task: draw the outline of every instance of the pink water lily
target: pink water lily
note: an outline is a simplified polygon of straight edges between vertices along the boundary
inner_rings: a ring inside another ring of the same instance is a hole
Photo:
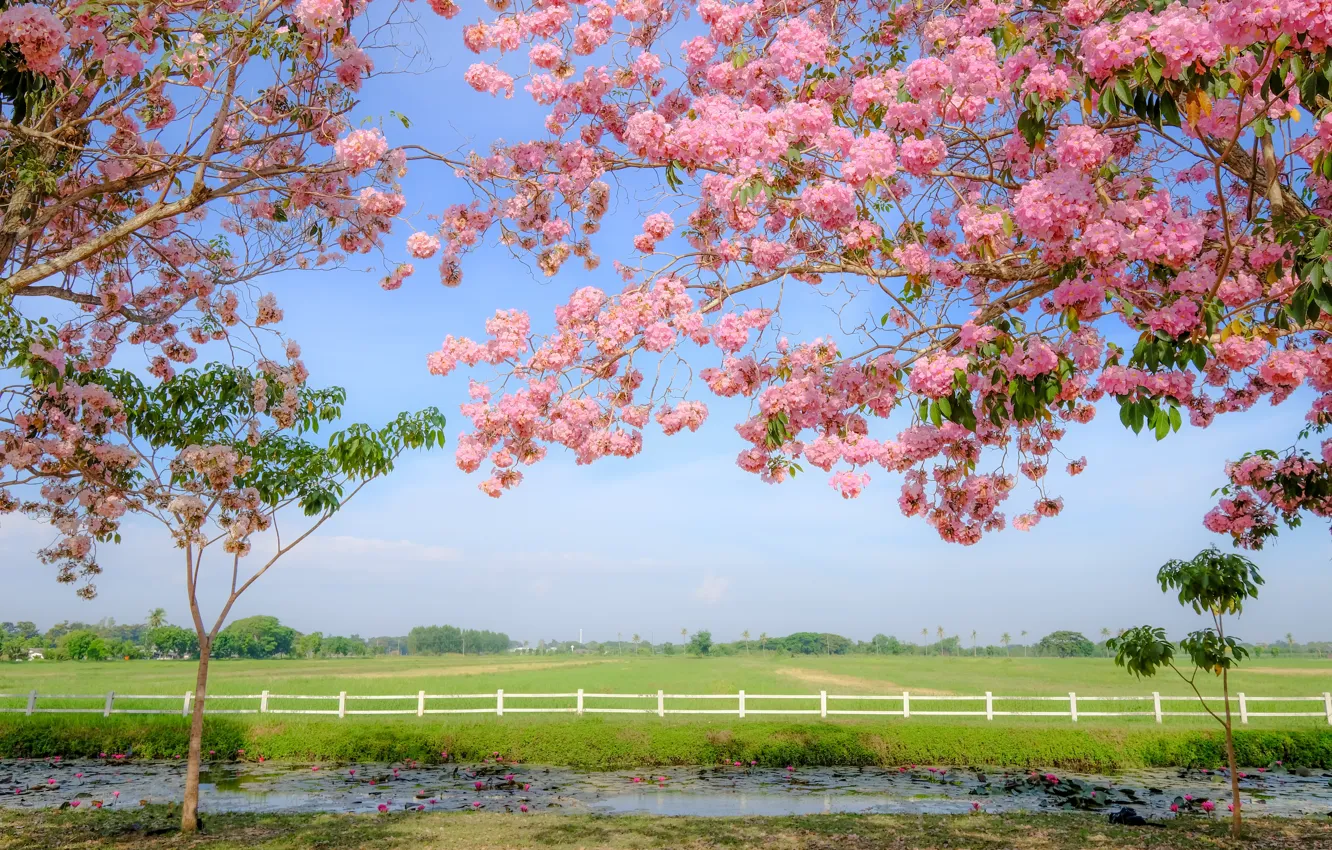
[[[482,789],[484,784],[483,782],[478,780],[474,783],[474,787],[478,790]]]
[[[1206,800],[1201,803],[1201,808],[1205,811],[1210,813],[1215,809],[1215,805],[1211,800]]]
[[[482,805],[482,803],[478,801],[474,801],[471,806],[475,809],[479,809]]]
[[[82,778],[84,773],[80,772],[75,774],[76,779],[77,778]]]
[[[1170,806],[1170,811],[1176,813],[1179,811],[1179,805],[1173,802]]]
[[[526,783],[522,786],[524,791],[528,791],[531,787],[530,783]]]
[[[520,804],[520,811],[525,813],[528,811],[528,807],[526,804],[522,804],[521,806]]]
[[[379,812],[383,813],[388,811],[388,807],[386,804],[382,803],[377,806]]]

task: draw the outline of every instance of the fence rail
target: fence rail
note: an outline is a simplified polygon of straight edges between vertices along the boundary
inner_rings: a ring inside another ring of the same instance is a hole
[[[535,713],[697,715],[752,715],[883,716],[909,718],[913,716],[1000,717],[1066,717],[1075,723],[1082,717],[1149,717],[1159,724],[1167,717],[1208,717],[1207,711],[1167,711],[1163,704],[1198,701],[1194,696],[1079,696],[1074,692],[1056,696],[998,696],[990,692],[977,696],[910,694],[808,694],[732,694],[602,693],[580,690],[563,693],[507,693],[502,690],[477,694],[444,694],[350,695],[344,691],[334,695],[277,694],[264,691],[258,694],[210,694],[205,697],[205,714],[295,714],[345,717],[356,715],[411,715]],[[0,712],[32,714],[42,713],[133,714],[190,714],[195,700],[193,691],[178,695],[121,694],[113,691],[102,694],[39,694],[35,689],[25,694],[0,694],[0,700],[26,700],[24,707],[0,707]],[[1229,700],[1242,725],[1254,718],[1323,718],[1332,726],[1332,692],[1304,697],[1259,697],[1238,693]],[[1250,705],[1316,703],[1315,711],[1253,711]],[[713,708],[682,707],[667,708],[666,701],[735,701],[735,707]],[[750,702],[771,700],[813,702],[817,707],[750,708]],[[336,703],[336,707],[307,709],[272,705],[276,701],[320,701]],[[1145,706],[1140,710],[1088,710],[1087,704],[1136,702]],[[410,701],[410,708],[348,708],[348,701],[383,703]],[[180,708],[116,707],[117,702],[175,701]],[[835,707],[838,702],[899,703],[897,708],[876,709]],[[917,706],[933,703],[976,703],[975,710],[923,709]],[[1003,703],[1059,703],[1059,710],[1018,710]],[[541,706],[512,705],[515,700],[573,700],[573,705]],[[445,708],[438,705],[457,700],[486,701],[489,706]],[[605,700],[656,701],[652,704],[629,707],[595,704]],[[100,707],[51,705],[51,701],[99,701]],[[232,707],[238,702],[257,701],[253,707]],[[1204,697],[1210,703],[1224,702],[1223,696]]]

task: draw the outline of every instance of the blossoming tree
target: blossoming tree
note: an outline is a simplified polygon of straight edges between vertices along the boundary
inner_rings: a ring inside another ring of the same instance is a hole
[[[226,347],[213,356],[243,363],[265,362],[267,375],[290,391],[269,410],[278,425],[289,425],[298,413],[291,406],[307,375],[297,347],[266,361],[261,347],[284,348],[271,327],[283,317],[274,296],[257,287],[264,274],[323,266],[375,248],[405,202],[396,185],[405,165],[376,128],[349,129],[358,91],[392,12],[374,18],[364,2],[241,0],[125,5],[92,0],[84,3],[14,2],[0,7],[0,363],[19,379],[0,389],[0,515],[22,508],[55,521],[62,536],[45,555],[61,566],[60,578],[93,593],[97,542],[115,538],[126,500],[104,483],[137,462],[111,414],[117,399],[85,378],[108,365],[123,346],[139,347],[153,375],[167,380],[210,341]],[[450,13],[449,0],[433,0],[437,12]]]
[[[632,245],[613,245],[620,291],[576,286],[544,334],[521,309],[496,312],[482,341],[449,335],[427,364],[436,375],[489,363],[498,378],[472,384],[471,429],[456,445],[462,470],[490,470],[480,488],[497,497],[555,445],[572,450],[580,463],[638,454],[650,418],[667,434],[696,429],[709,413],[698,389],[671,375],[698,376],[714,396],[752,398],[752,416],[737,424],[740,468],[777,483],[810,465],[824,470],[844,497],[858,496],[876,466],[902,474],[900,509],[929,522],[945,540],[967,544],[1010,523],[1002,510],[1022,477],[1031,483],[1010,524],[1024,530],[1062,510],[1050,470],[1082,471],[1085,458],[1056,460],[1065,430],[1116,404],[1123,424],[1158,437],[1312,387],[1309,426],[1320,431],[1332,413],[1329,237],[1332,7],[1327,2],[1039,0],[812,3],[641,0],[579,5],[524,0],[465,30],[465,47],[485,56],[464,74],[473,88],[497,97],[529,97],[545,111],[545,136],[456,158],[427,151],[474,187],[474,202],[445,209],[437,232],[414,233],[406,247],[418,259],[439,253],[442,283],[460,284],[464,255],[492,235],[554,276],[572,261],[597,268],[596,238],[617,182],[655,181],[658,209],[646,210]],[[1305,511],[1329,514],[1331,442],[1250,457],[1229,466],[1230,489],[1204,522],[1251,548]],[[812,287],[843,306],[836,335],[790,341],[781,335],[783,294],[790,287]]]

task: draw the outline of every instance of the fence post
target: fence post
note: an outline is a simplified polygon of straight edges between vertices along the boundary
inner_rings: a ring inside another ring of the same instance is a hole
[[[664,691],[659,689],[657,697],[657,712],[659,717],[664,717],[665,712],[664,705]]]
[[[32,689],[29,694],[25,714],[31,716],[36,709],[36,705],[38,694],[37,689]]]
[[[1161,700],[1159,692],[1153,692],[1155,722],[1159,724],[1162,723],[1162,713]]]
[[[910,717],[910,697],[909,692],[903,691],[903,717],[905,719]]]
[[[268,707],[269,691],[265,689],[261,692],[260,713],[267,713]]]
[[[190,715],[191,702],[193,695],[192,691],[187,691],[184,696],[182,711],[182,716],[185,717]]]
[[[1328,725],[1332,725],[1332,693],[1324,692],[1323,696]]]
[[[1078,719],[1076,694],[1073,692],[1069,692],[1070,712],[1072,722],[1076,723]]]
[[[346,717],[346,691],[341,691],[339,695],[338,711],[338,715],[341,720]]]
[[[497,716],[503,716],[503,689],[497,689],[497,703],[496,710]]]
[[[1239,711],[1242,724],[1248,724],[1248,719],[1247,703],[1245,693],[1241,692],[1238,695]]]
[[[827,718],[827,695],[826,691],[820,691],[820,714],[821,718]]]
[[[580,688],[577,692],[576,714],[581,717],[584,712],[584,690]]]
[[[417,716],[421,718],[424,714],[425,704],[425,691],[422,690],[418,692]]]
[[[986,720],[993,721],[993,698],[991,692],[987,691],[985,695],[986,709]]]
[[[106,696],[103,714],[104,717],[109,717],[112,712],[115,693],[114,691],[109,691]]]
[[[744,690],[739,690],[738,714],[739,718],[745,718],[745,694]]]

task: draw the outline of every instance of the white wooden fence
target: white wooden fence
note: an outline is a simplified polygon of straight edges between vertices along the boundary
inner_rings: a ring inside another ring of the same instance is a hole
[[[901,694],[881,695],[847,694],[746,694],[745,690],[734,694],[621,694],[579,691],[567,693],[512,693],[450,694],[350,695],[344,691],[336,695],[246,694],[208,694],[205,714],[290,714],[338,716],[361,715],[511,714],[526,713],[701,715],[732,715],[741,718],[752,715],[861,716],[913,716],[1002,717],[1068,717],[1072,722],[1091,717],[1150,717],[1160,724],[1165,717],[1205,717],[1206,711],[1168,711],[1163,704],[1197,703],[1194,696],[1079,696],[1073,692],[1058,696],[997,696],[988,691],[982,696]],[[182,695],[102,694],[40,694],[35,690],[25,694],[0,694],[0,700],[27,700],[23,707],[0,707],[0,712],[32,714],[41,713],[176,714],[177,708],[117,707],[116,703],[158,704],[162,701],[176,701],[182,716],[190,715],[194,698],[192,691]],[[1238,693],[1230,698],[1232,711],[1244,725],[1252,718],[1323,718],[1332,726],[1332,692],[1316,697],[1259,697]],[[667,708],[667,701],[730,701],[735,707],[706,708],[692,707]],[[1250,706],[1299,708],[1298,703],[1316,703],[1317,711],[1254,711]],[[898,705],[881,709],[829,707],[839,702]],[[487,702],[481,707],[444,708],[451,701]],[[573,701],[568,705],[523,706],[522,701]],[[331,708],[296,708],[300,701],[335,703]],[[627,708],[601,702],[633,699],[639,703]],[[255,707],[212,707],[218,703],[231,705],[257,700]],[[1107,708],[1131,708],[1123,703],[1139,703],[1139,710],[1097,710],[1108,703]],[[67,705],[62,703],[99,701],[100,707]],[[1027,704],[1049,704],[1049,710],[1029,710]],[[389,703],[411,702],[411,707],[382,707]],[[1216,704],[1224,701],[1221,696],[1204,698]],[[949,708],[960,703],[971,704],[974,708]],[[942,702],[941,708],[920,708]]]

